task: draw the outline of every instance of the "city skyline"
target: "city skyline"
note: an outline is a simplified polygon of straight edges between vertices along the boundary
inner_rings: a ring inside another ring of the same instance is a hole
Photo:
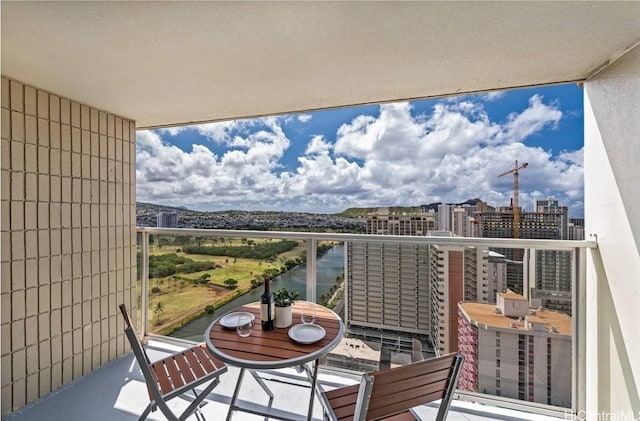
[[[438,202],[455,203],[478,197],[496,207],[508,205],[512,196],[513,176],[496,177],[517,161],[530,163],[520,176],[520,206],[529,211],[535,199],[554,197],[569,206],[572,217],[583,217],[583,161],[582,90],[572,84],[427,100],[339,109],[246,120],[241,120],[141,131],[137,132],[137,201],[202,210],[275,210],[320,213],[336,213],[350,207],[414,206]]]

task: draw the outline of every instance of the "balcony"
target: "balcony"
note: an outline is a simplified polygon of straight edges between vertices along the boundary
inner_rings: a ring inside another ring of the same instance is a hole
[[[136,303],[135,232],[135,129],[261,116],[412,99],[487,92],[496,90],[572,82],[584,87],[584,124],[585,233],[598,241],[597,249],[579,249],[580,261],[586,261],[586,282],[572,301],[579,303],[574,351],[579,348],[580,375],[573,381],[574,405],[592,417],[625,417],[640,414],[640,363],[634,351],[640,348],[637,332],[640,261],[640,203],[637,198],[638,121],[639,9],[635,2],[494,3],[418,2],[403,5],[376,3],[294,5],[266,4],[236,7],[228,3],[199,2],[148,7],[124,2],[66,3],[2,2],[2,360],[2,417],[91,373],[127,352],[115,305],[119,302]],[[257,69],[243,63],[269,63]],[[212,16],[226,23],[212,26]]]
[[[55,413],[55,419],[64,420],[94,419],[99,420],[137,420],[148,401],[145,382],[132,354],[130,353],[89,374],[81,379],[3,419],[7,421],[34,421],[50,419]],[[305,419],[309,389],[294,370],[283,369],[261,373],[276,397],[271,407],[284,416]],[[447,417],[449,421],[519,420],[549,420],[564,419],[455,400]],[[208,402],[202,409],[202,413],[208,421],[222,419],[226,414],[238,373],[237,369],[231,368],[221,378],[221,383],[208,398]],[[341,371],[321,370],[319,380],[321,387],[329,389],[358,382],[357,376]],[[239,399],[242,405],[248,404],[259,410],[267,406],[267,399],[261,400],[262,391],[250,377],[243,384]],[[150,342],[147,349],[151,360],[157,360],[182,348],[177,345],[155,340]],[[429,404],[415,409],[422,419],[433,419],[437,411],[437,404]],[[233,420],[255,420],[263,418],[235,411]],[[322,420],[321,404],[315,399],[313,420]],[[149,416],[148,420],[160,420],[165,419],[158,410]],[[185,401],[171,403],[181,409]]]
[[[272,232],[151,228],[138,228],[140,254],[138,271],[141,275],[138,290],[139,296],[137,300],[139,330],[155,341],[163,342],[171,339],[158,334],[165,330],[154,309],[161,295],[153,292],[155,288],[174,290],[179,287],[165,283],[159,278],[149,280],[149,274],[158,272],[149,266],[150,256],[157,256],[163,253],[173,253],[179,244],[186,245],[197,242],[205,247],[221,244],[265,244],[284,240],[297,242],[296,250],[304,251],[303,267],[292,269],[291,273],[302,273],[301,283],[303,298],[314,301],[322,294],[326,281],[317,279],[322,257],[317,256],[318,244],[337,244],[349,256],[339,257],[338,261],[351,263],[358,260],[358,254],[349,250],[361,250],[363,244],[392,244],[401,251],[403,245],[430,244],[485,248],[494,247],[533,250],[559,249],[566,250],[572,255],[575,269],[569,276],[575,281],[574,288],[579,291],[584,280],[585,261],[582,257],[585,250],[595,246],[593,242],[581,241],[527,240],[391,236],[382,236],[301,232]],[[352,335],[374,341],[378,340],[382,348],[388,347],[391,352],[397,346],[396,362],[402,360],[403,349],[402,340],[406,341],[405,351],[410,345],[409,334],[417,329],[415,322],[419,318],[415,300],[411,300],[402,307],[403,314],[413,311],[417,317],[401,318],[408,323],[405,327],[398,318],[400,302],[386,302],[384,294],[376,297],[370,294],[365,297],[361,296],[372,284],[363,283],[362,275],[351,274],[345,266],[344,271],[351,286],[359,286],[348,293],[348,314],[343,316]],[[533,414],[553,414],[562,418],[567,411],[574,411],[570,403],[563,407],[556,407],[515,399],[510,400],[490,394],[479,394],[475,392],[459,391],[460,398],[468,401],[518,409]],[[457,318],[457,309],[448,309],[440,281],[433,280],[430,286],[430,299],[438,303],[437,311],[425,317],[431,317],[432,332],[438,339],[438,347],[448,347],[449,339],[444,332],[450,311],[454,311]],[[570,384],[577,385],[582,370],[575,355],[579,352],[576,335],[569,342],[575,343],[568,352],[573,355],[573,364],[569,378]],[[211,272],[243,280],[247,275],[237,270],[227,258],[225,263]],[[413,282],[411,276],[401,279],[391,279],[398,274],[384,274],[373,276],[371,283],[390,282],[396,291],[399,282]],[[201,327],[188,339],[199,340],[208,322],[196,324]],[[341,376],[345,373],[327,365],[323,368],[325,373]],[[234,307],[232,302],[217,310],[216,314],[220,315]],[[580,391],[574,386],[572,391],[564,392],[578,397]],[[574,331],[581,329],[578,319],[573,319]],[[368,259],[381,273],[381,263],[372,262],[370,255]],[[272,283],[272,288],[279,288],[279,281],[277,276]],[[576,315],[584,310],[575,301]],[[468,364],[476,364],[478,360],[471,355]],[[477,344],[477,338],[470,338],[469,345]],[[464,328],[471,333],[476,328],[469,325]],[[389,258],[384,253],[375,259],[381,260]],[[494,304],[487,304],[490,313],[494,311]],[[164,305],[168,310],[171,302],[165,300]],[[265,263],[263,269],[269,272],[269,264]],[[394,260],[400,258],[398,253],[393,253]],[[274,259],[276,266],[283,259]],[[193,279],[199,277],[196,273],[189,276]],[[357,367],[359,362],[355,361],[351,366]],[[212,257],[219,262],[222,257]],[[425,343],[427,349],[432,345]],[[351,373],[350,378],[358,373]],[[481,260],[478,264],[487,263]]]

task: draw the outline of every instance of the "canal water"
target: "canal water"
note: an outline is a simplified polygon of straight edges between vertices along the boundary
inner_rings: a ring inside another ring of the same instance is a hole
[[[182,328],[174,332],[169,336],[196,341],[203,341],[203,335],[206,329],[214,319],[241,305],[258,301],[264,289],[260,287],[250,291],[217,309],[213,315],[206,315],[189,323]],[[335,246],[317,260],[317,289],[316,296],[318,297],[327,292],[335,282],[336,277],[342,274],[344,270],[344,246]],[[306,298],[306,264],[295,268],[273,279],[271,285],[271,290],[275,291],[281,288],[299,291],[301,300]]]

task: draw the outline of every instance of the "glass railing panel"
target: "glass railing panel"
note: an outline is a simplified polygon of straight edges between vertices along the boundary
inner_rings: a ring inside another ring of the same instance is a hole
[[[572,294],[579,277],[576,271],[584,271],[584,261],[575,261],[586,244],[564,244],[556,250],[537,244],[528,248],[526,241],[497,241],[498,247],[484,239],[437,240],[426,238],[366,241],[366,237],[311,233],[308,237],[292,234],[293,248],[275,255],[269,260],[233,258],[219,254],[223,247],[234,249],[257,244],[276,244],[287,233],[265,232],[259,234],[278,238],[243,238],[238,233],[229,238],[212,230],[208,235],[180,239],[154,234],[150,249],[150,276],[147,315],[150,332],[165,333],[163,322],[171,305],[171,293],[176,299],[185,288],[199,289],[200,295],[212,288],[229,288],[223,282],[230,278],[240,281],[236,287],[224,292],[238,295],[224,304],[211,297],[201,300],[198,312],[212,304],[214,313],[200,317],[171,332],[171,336],[200,341],[205,330],[214,318],[245,303],[257,301],[262,291],[259,282],[267,270],[272,270],[272,290],[283,288],[298,291],[301,299],[306,299],[310,286],[315,288],[315,301],[337,312],[345,322],[346,334],[341,344],[321,362],[327,367],[365,372],[405,364],[421,359],[460,350],[467,358],[459,384],[460,397],[473,400],[480,394],[485,402],[493,396],[501,402],[508,400],[571,409],[575,363],[573,359],[575,298]],[[197,261],[213,261],[216,267],[185,274],[158,273],[156,257],[173,254]],[[307,263],[307,251],[316,250],[315,265]],[[199,278],[208,273],[208,287],[196,285]],[[218,248],[215,255],[204,253],[196,247]],[[167,302],[163,310],[157,310],[157,301]],[[257,283],[250,289],[252,278]]]
[[[304,267],[306,259],[306,241],[288,239],[254,238],[239,236],[216,236],[213,230],[210,235],[187,236],[183,235],[151,235],[149,253],[149,276],[147,316],[149,333],[165,335],[187,340],[202,341],[204,332],[209,323],[219,316],[243,304],[258,301],[263,291],[263,282],[266,277],[270,277],[272,292],[282,287],[299,291],[304,299],[306,281],[305,277],[289,276],[299,267]]]

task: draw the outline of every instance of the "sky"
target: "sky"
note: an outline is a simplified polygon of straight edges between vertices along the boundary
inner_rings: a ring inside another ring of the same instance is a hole
[[[532,211],[534,200],[552,197],[568,207],[571,217],[582,217],[584,212],[583,149],[583,93],[576,83],[445,98],[355,107],[262,118],[137,131],[137,201],[206,211],[229,210],[256,210],[337,213],[351,207],[415,206],[437,202],[457,203],[477,197],[493,206],[508,206],[513,194],[513,174],[497,177],[518,163],[528,163],[527,168],[519,170],[520,206]]]

